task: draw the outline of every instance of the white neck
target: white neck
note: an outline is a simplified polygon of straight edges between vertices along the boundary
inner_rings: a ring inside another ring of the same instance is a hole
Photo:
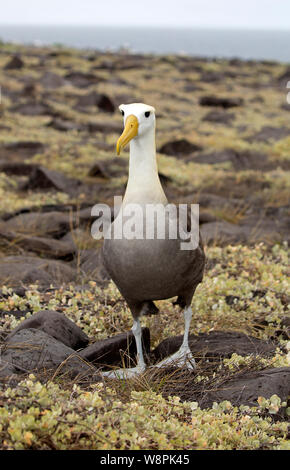
[[[133,139],[130,143],[129,177],[123,203],[137,203],[141,202],[154,203],[161,203],[166,204],[167,200],[159,179],[156,157],[155,134],[155,129],[151,128],[144,136],[139,136]]]

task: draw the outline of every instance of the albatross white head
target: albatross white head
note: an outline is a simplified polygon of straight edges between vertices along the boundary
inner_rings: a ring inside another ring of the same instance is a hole
[[[141,103],[126,104],[119,105],[119,108],[124,120],[124,130],[117,142],[116,150],[118,155],[125,146],[130,142],[130,153],[129,176],[128,183],[124,199],[124,203],[130,202],[157,202],[166,203],[167,201],[159,179],[156,158],[155,133],[155,111],[154,107]]]
[[[124,119],[124,131],[118,140],[117,145],[117,154],[119,155],[121,150],[133,139],[135,139],[136,143],[142,141],[142,146],[146,145],[147,141],[152,140],[152,134],[154,137],[154,145],[155,143],[155,109],[151,106],[141,103],[133,103],[126,105],[123,104],[118,107]]]

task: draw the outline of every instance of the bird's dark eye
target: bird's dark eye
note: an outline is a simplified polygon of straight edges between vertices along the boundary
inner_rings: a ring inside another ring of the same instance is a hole
[[[146,111],[145,113],[145,117],[148,118],[150,115],[150,111]]]
[[[125,111],[121,110],[121,115],[124,116],[124,112]]]

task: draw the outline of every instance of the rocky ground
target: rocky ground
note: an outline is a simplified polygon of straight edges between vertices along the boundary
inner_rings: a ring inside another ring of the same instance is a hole
[[[0,131],[0,438],[1,449],[286,449],[290,383],[289,342],[289,280],[288,276],[290,131],[286,84],[290,78],[290,68],[286,64],[233,60],[210,60],[176,56],[151,56],[80,51],[61,48],[38,48],[1,44],[0,49],[1,118]],[[194,297],[190,345],[198,367],[193,371],[173,368],[160,371],[153,364],[179,348],[183,328],[182,315],[170,300],[157,302],[162,314],[144,319],[143,342],[149,368],[139,379],[122,382],[102,379],[99,370],[134,363],[136,350],[129,331],[132,324],[130,312],[102,266],[98,251],[101,244],[90,236],[91,206],[102,201],[112,206],[114,196],[123,194],[127,179],[128,153],[115,157],[115,144],[122,127],[118,104],[140,101],[156,106],[157,114],[157,143],[159,171],[168,199],[173,202],[200,203],[201,232],[205,243],[207,263],[205,276]]]

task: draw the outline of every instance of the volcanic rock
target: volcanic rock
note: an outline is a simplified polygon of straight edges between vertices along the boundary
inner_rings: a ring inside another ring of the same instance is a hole
[[[92,366],[88,364],[78,356],[74,350],[46,333],[38,329],[31,328],[27,329],[21,329],[6,342],[1,355],[1,360],[11,365],[19,372],[33,372],[43,370],[53,370],[58,369],[59,372],[68,373],[74,377],[91,373],[95,370]]]
[[[52,310],[41,310],[19,324],[10,334],[7,339],[7,342],[20,331],[23,330],[32,328],[42,331],[69,347],[75,350],[86,347],[89,341],[88,336],[73,322],[63,314]]]
[[[201,150],[201,147],[193,143],[188,141],[185,139],[179,139],[181,140],[171,141],[166,143],[160,147],[158,151],[161,153],[174,156],[181,156],[188,155],[199,150]]]
[[[4,70],[7,70],[20,69],[24,67],[24,63],[20,56],[16,55],[12,57],[8,63],[4,66]]]
[[[204,96],[200,98],[199,103],[202,106],[206,106],[221,107],[227,109],[233,107],[237,107],[242,105],[243,103],[243,99],[241,98],[219,97],[211,95],[212,96]]]

